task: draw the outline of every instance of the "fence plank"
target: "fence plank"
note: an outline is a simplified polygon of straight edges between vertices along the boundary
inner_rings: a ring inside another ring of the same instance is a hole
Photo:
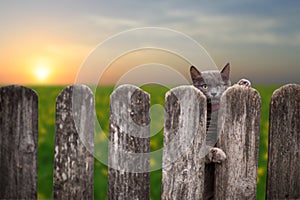
[[[272,97],[270,111],[269,147],[268,173],[267,178],[267,199],[300,199],[300,149],[300,85],[290,84],[282,87],[274,92]]]
[[[162,186],[162,192],[161,199],[165,200],[170,199],[174,200],[178,199],[193,200],[202,199],[202,195],[204,190],[204,171],[205,165],[204,161],[205,151],[204,147],[206,135],[206,98],[199,90],[192,86],[181,86],[171,90],[166,94],[165,111],[164,147],[163,152]]]
[[[53,199],[93,199],[94,189],[94,159],[93,155],[94,141],[94,122],[95,112],[93,95],[88,87],[80,85],[74,85],[66,88],[61,92],[57,98],[56,107],[56,122],[54,166],[54,178]]]
[[[217,146],[222,149],[227,155],[227,159],[221,164],[216,164],[215,173],[215,199],[256,199],[256,182],[257,178],[258,156],[259,139],[260,115],[261,100],[259,94],[255,89],[236,85],[227,90],[223,95],[221,99],[220,106],[218,128],[220,132],[219,133]]]
[[[149,154],[150,150],[150,119],[149,115],[150,101],[149,95],[133,85],[123,85],[118,88],[111,94],[110,105],[111,112],[110,117],[109,156],[108,185],[108,199],[111,200],[120,199],[124,200],[139,199],[150,199],[150,158]]]
[[[1,87],[0,90],[0,176],[1,174],[0,183],[0,199],[37,199],[37,161],[38,139],[38,98],[36,93],[30,89],[21,86],[11,85],[12,86]]]

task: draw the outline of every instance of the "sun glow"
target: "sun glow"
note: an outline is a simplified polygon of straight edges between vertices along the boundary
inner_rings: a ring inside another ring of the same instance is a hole
[[[36,78],[40,81],[46,81],[49,76],[50,72],[49,67],[48,67],[44,65],[41,65],[36,67],[34,73],[35,71],[35,74]]]

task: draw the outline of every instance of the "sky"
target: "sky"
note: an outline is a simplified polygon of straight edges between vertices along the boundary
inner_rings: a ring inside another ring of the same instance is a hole
[[[60,1],[37,1],[29,0],[23,1],[1,0],[0,8],[0,84],[53,85],[80,83],[92,84],[96,83],[111,84],[132,82],[138,84],[149,82],[164,84],[184,84],[190,82],[189,73],[190,65],[196,65],[199,70],[216,69],[215,65],[220,69],[229,61],[231,65],[231,78],[233,82],[243,78],[248,78],[254,84],[273,84],[300,83],[300,1],[292,0],[213,0],[181,0],[149,1],[133,0],[111,1]],[[197,42],[202,48],[193,46]]]

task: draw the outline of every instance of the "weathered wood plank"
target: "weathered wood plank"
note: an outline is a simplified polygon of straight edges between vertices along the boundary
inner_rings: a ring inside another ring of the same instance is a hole
[[[150,118],[149,114],[150,104],[150,99],[149,95],[133,85],[123,85],[118,88],[111,94],[110,103],[110,125],[109,148],[109,159],[108,182],[108,200],[115,200],[150,199],[150,147]]]
[[[215,199],[256,199],[256,185],[257,177],[258,155],[260,124],[260,115],[261,101],[259,93],[255,89],[236,85],[228,89],[223,95],[221,99],[220,106],[218,127],[219,133],[217,147],[221,148],[227,155],[227,159],[221,164],[216,164],[215,169]]]
[[[74,85],[66,88],[61,92],[57,98],[56,107],[56,123],[55,144],[53,196],[54,199],[94,199],[94,159],[93,155],[94,143],[94,119],[95,115],[94,106],[94,98],[92,93],[88,87],[80,85]]]
[[[38,140],[38,97],[36,93],[30,89],[21,86],[11,85],[12,86],[1,87],[0,90],[0,177],[0,199],[37,199],[37,162]]]
[[[193,200],[202,199],[204,188],[205,149],[206,127],[206,98],[199,90],[192,86],[181,86],[171,90],[166,94],[165,111],[164,147],[163,152],[162,186],[162,192],[161,199],[166,200]]]
[[[274,92],[272,97],[270,109],[269,140],[267,183],[267,192],[266,190],[267,199],[300,199],[300,85],[290,84],[282,87]]]

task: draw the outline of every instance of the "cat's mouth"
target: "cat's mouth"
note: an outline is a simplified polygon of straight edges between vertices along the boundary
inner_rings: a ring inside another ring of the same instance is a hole
[[[220,98],[211,98],[209,102],[212,104],[219,104],[220,100]]]

